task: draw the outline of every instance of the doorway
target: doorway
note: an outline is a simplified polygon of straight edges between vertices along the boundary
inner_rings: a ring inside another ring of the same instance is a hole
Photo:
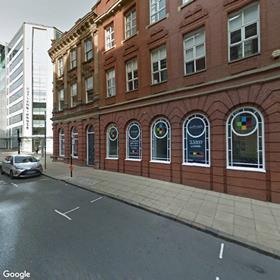
[[[95,158],[95,154],[94,141],[95,143],[94,135],[94,131],[92,126],[89,126],[87,130],[87,165],[91,166],[94,165]]]

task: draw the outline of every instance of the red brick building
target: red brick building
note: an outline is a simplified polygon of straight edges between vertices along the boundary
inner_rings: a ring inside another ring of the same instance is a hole
[[[144,0],[102,0],[97,3],[88,14],[58,41],[54,42],[49,52],[55,65],[54,102],[54,159],[68,161],[72,154],[75,164],[90,165],[97,168],[160,179],[226,193],[276,202],[280,202],[280,40],[278,32],[280,28],[280,2],[276,0],[267,1],[235,0]]]

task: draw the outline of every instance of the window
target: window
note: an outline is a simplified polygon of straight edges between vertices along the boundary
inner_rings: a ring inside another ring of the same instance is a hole
[[[71,145],[72,147],[71,152],[71,156],[74,158],[78,158],[78,132],[76,128],[73,128],[71,132]]]
[[[142,138],[141,134],[141,130],[140,126],[137,122],[133,122],[128,126],[127,131],[127,136],[126,134],[127,144],[126,155],[127,159],[134,160],[140,160],[142,155],[141,138]]]
[[[118,130],[116,126],[112,125],[108,128],[107,133],[107,158],[110,159],[118,159]]]
[[[248,6],[240,11],[229,16],[228,25],[229,33],[228,37],[229,43],[229,61],[232,61],[250,56],[259,53],[260,49],[260,36],[259,19],[260,21],[259,12],[259,3],[255,3],[252,5]]]
[[[182,3],[183,5],[189,3],[193,1],[194,0],[183,0]]]
[[[76,49],[72,49],[70,53],[70,69],[74,69],[73,68],[77,67],[77,51]]]
[[[198,32],[190,34],[191,35],[186,35],[184,39],[184,50],[185,70],[185,74],[191,74],[205,69],[206,64],[205,53],[205,32],[203,31],[198,31]]]
[[[114,47],[115,46],[115,42],[114,29],[113,25],[108,26],[105,30],[105,50],[108,50]]]
[[[162,82],[167,81],[168,76],[167,73],[167,55],[165,46],[161,47],[152,51],[151,55],[152,69],[152,82],[153,84],[157,84]]]
[[[92,59],[93,57],[93,47],[92,40],[93,39],[89,38],[85,40],[84,43],[85,59],[85,61],[88,61]]]
[[[58,107],[59,111],[62,111],[64,108],[64,89],[61,89],[58,93],[59,98]]]
[[[111,97],[116,95],[115,77],[115,69],[113,68],[109,70],[108,70],[106,74],[106,78],[107,92],[107,97]]]
[[[129,11],[125,17],[125,39],[126,39],[136,34],[137,30],[136,23],[136,10],[134,9],[130,11]]]
[[[128,61],[126,64],[126,73],[127,87],[127,91],[132,91],[138,89],[138,66],[137,61],[135,58],[134,60]]]
[[[152,23],[156,22],[160,20],[166,16],[166,0],[150,0],[150,23]]]
[[[255,109],[250,107],[242,108],[235,111],[231,114],[227,122],[227,154],[228,168],[232,168],[250,170],[250,169],[257,170],[264,170],[265,166],[264,153],[264,123],[262,115]]]
[[[93,77],[90,77],[85,80],[86,98],[86,101],[87,103],[93,101]]]
[[[60,129],[59,134],[59,156],[65,156],[65,140],[64,129]]]
[[[170,127],[169,123],[165,120],[163,119],[159,119],[152,125],[151,134],[152,141],[151,142],[151,146],[152,161],[166,162],[169,163],[171,158],[170,156],[171,150],[171,134]]]
[[[210,128],[209,123],[206,117],[200,114],[194,114],[187,118],[184,123],[183,127],[184,143],[184,148],[183,163],[191,165],[198,165],[209,166],[210,162]]]
[[[78,102],[77,86],[77,83],[75,83],[71,85],[71,107],[73,107],[77,106]]]
[[[58,61],[58,77],[59,77],[63,76],[64,72],[63,58],[59,58]]]

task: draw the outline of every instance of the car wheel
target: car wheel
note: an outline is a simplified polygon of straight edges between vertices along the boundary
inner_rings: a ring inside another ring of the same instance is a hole
[[[14,177],[13,171],[11,169],[10,174],[11,179],[15,178]]]

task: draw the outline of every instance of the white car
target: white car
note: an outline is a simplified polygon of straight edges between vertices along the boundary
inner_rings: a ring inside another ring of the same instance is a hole
[[[38,159],[32,156],[28,155],[10,155],[12,156],[7,156],[4,161],[2,161],[1,175],[2,174],[6,173],[7,174],[12,178],[19,177],[29,177],[38,176],[42,174],[43,170],[42,166]]]

